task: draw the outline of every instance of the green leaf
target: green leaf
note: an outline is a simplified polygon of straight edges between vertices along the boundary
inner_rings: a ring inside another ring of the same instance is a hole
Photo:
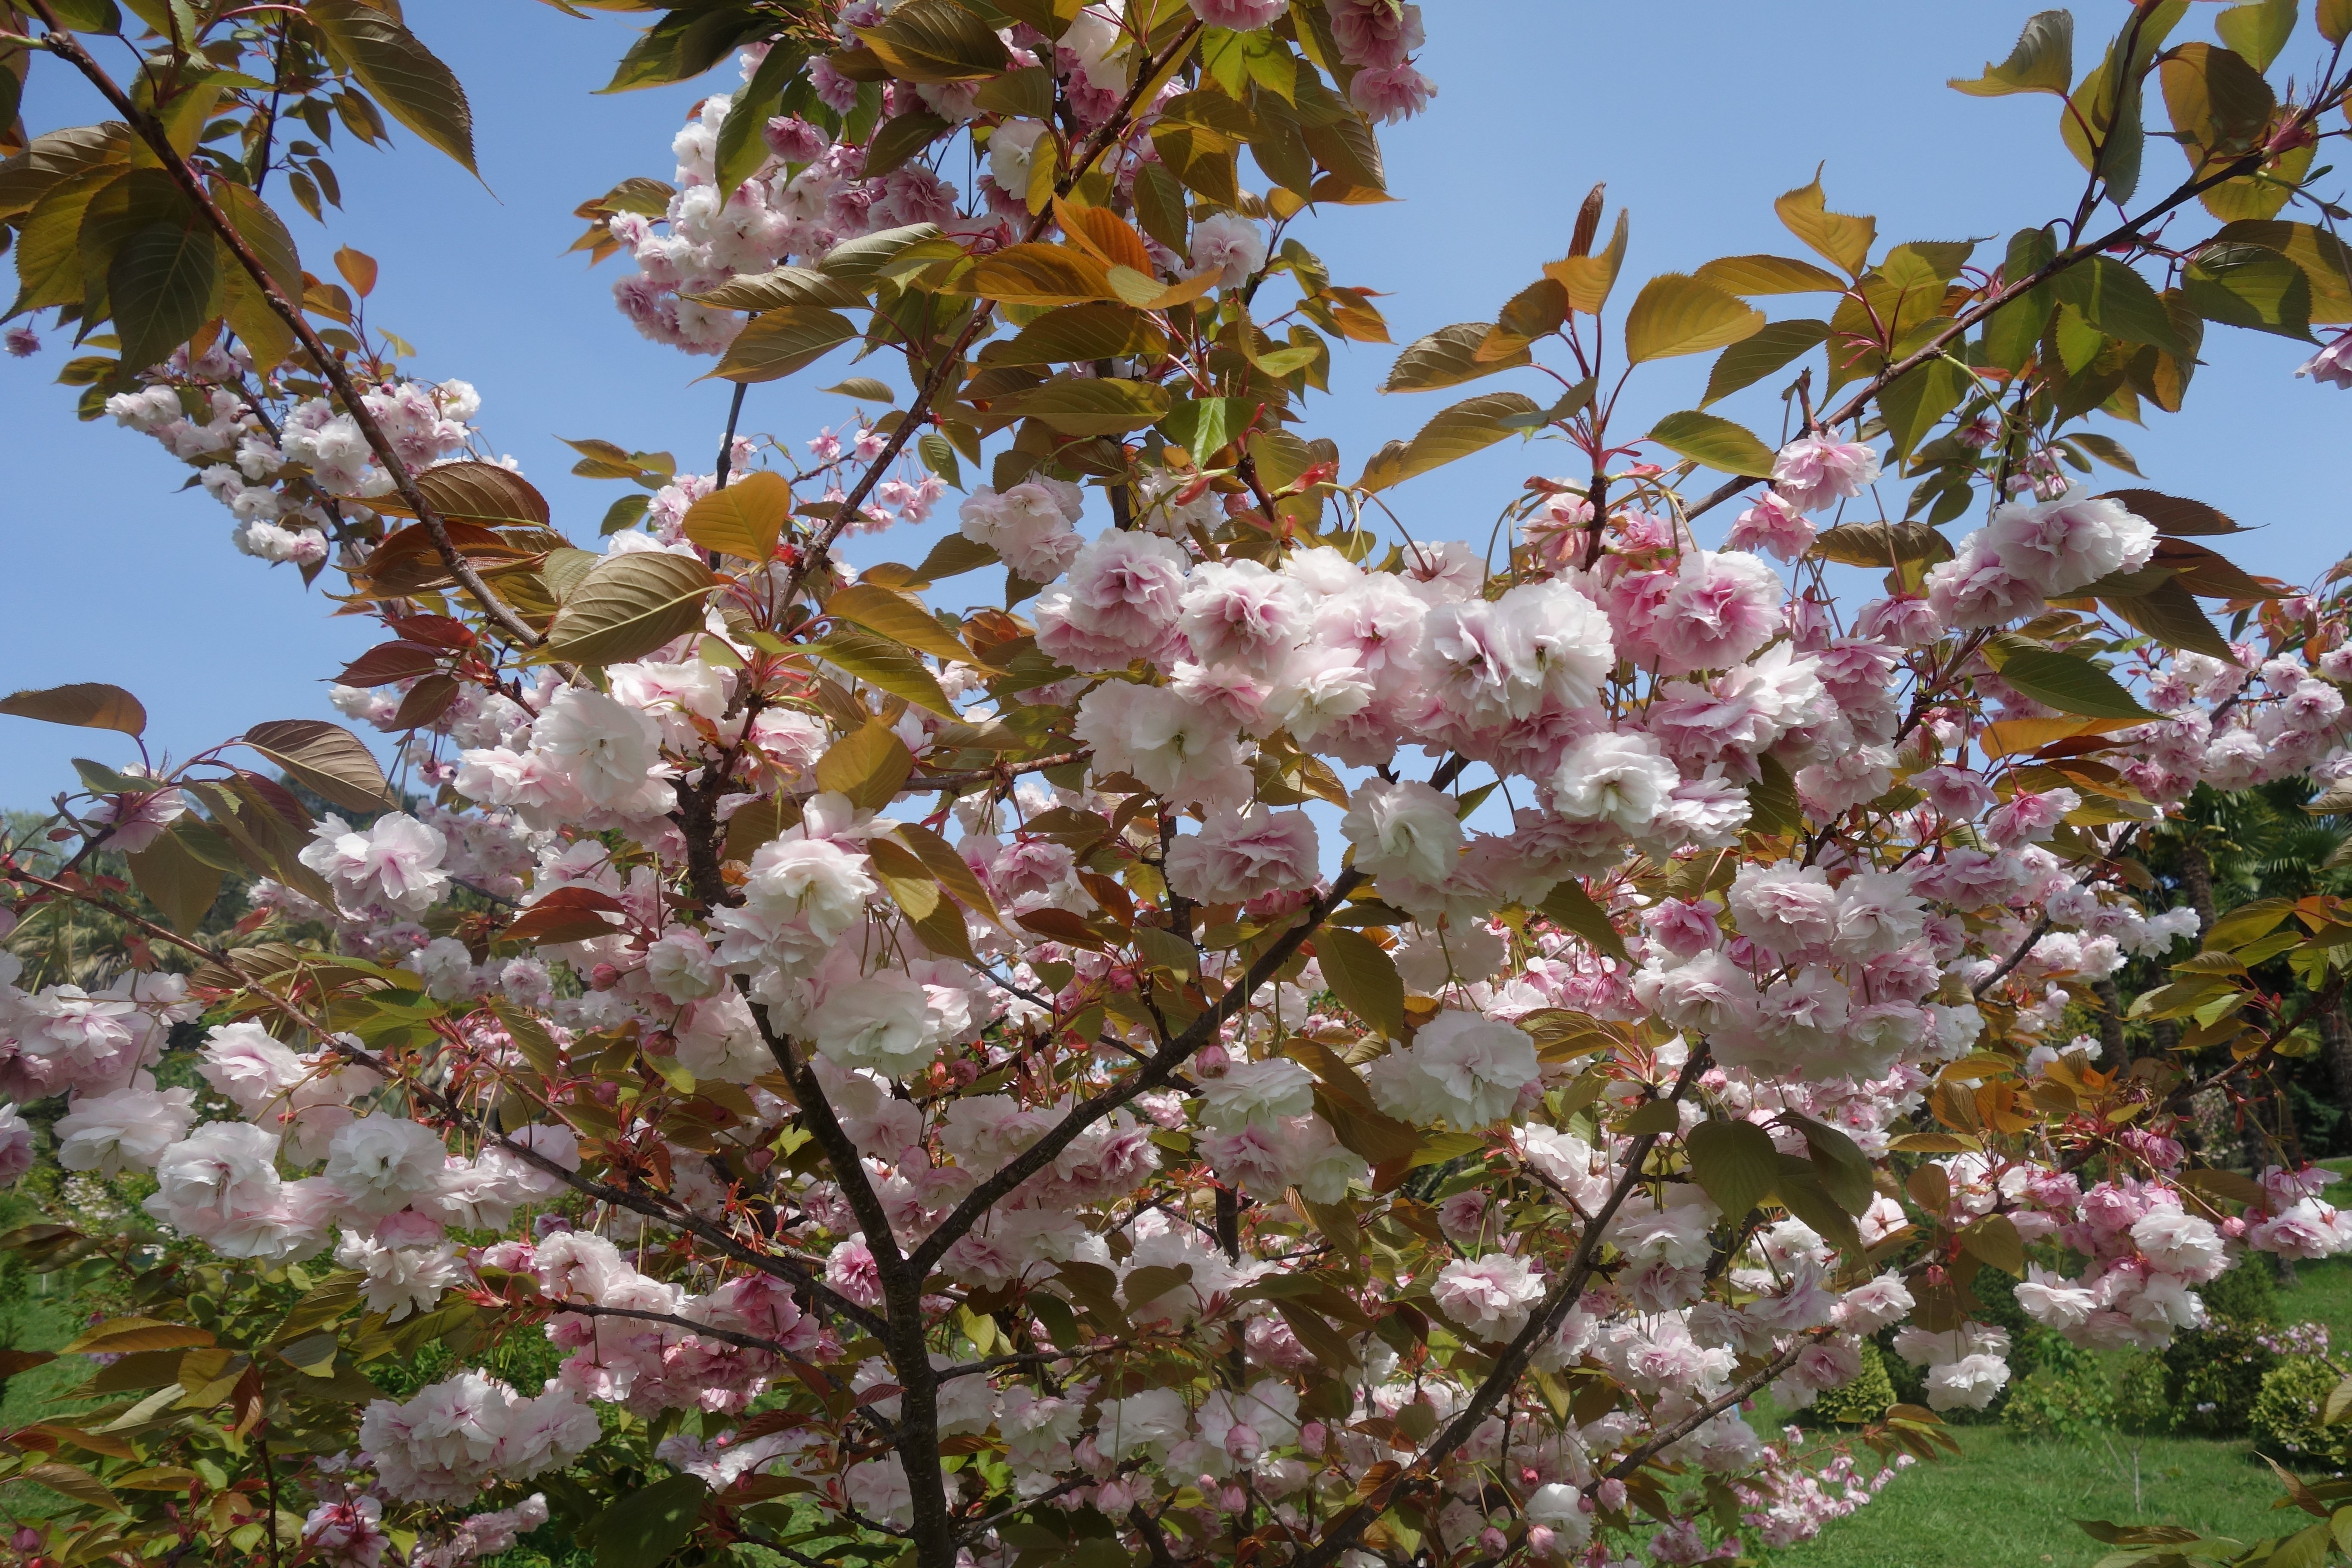
[[[2294,33],[2298,7],[2296,0],[2255,0],[2228,8],[2215,18],[2215,30],[2225,45],[2247,60],[2258,73],[2268,69]]]
[[[825,614],[847,620],[878,636],[941,658],[972,664],[978,663],[975,654],[918,603],[882,586],[862,582],[836,591],[824,604]]]
[[[987,364],[1069,363],[1132,356],[1154,357],[1167,351],[1168,337],[1140,311],[1128,306],[1101,301],[1091,301],[1052,309],[1022,329],[1007,344],[990,348]]]
[[[709,1489],[694,1475],[677,1474],[636,1489],[626,1489],[594,1519],[594,1568],[656,1568],[676,1554],[692,1536]]]
[[[60,184],[86,174],[121,168],[127,162],[132,139],[129,128],[119,121],[52,132],[35,137],[23,152],[0,163],[0,219],[16,219],[29,213],[45,195]]]
[[[1974,384],[1965,367],[1948,353],[1930,359],[1885,385],[1877,395],[1895,456],[1906,458],[1938,422],[1963,400]]]
[[[2108,672],[2079,656],[2045,649],[2028,649],[2012,654],[2000,668],[1999,678],[2024,696],[2056,710],[2084,717],[2147,720],[2158,717],[2140,705]]]
[[[2281,252],[2252,244],[2207,246],[2185,272],[2182,289],[2190,309],[2206,320],[2240,328],[2271,332],[2309,342],[2313,291],[2307,272]]]
[[[291,778],[333,804],[352,811],[374,811],[399,805],[374,757],[352,733],[335,723],[312,720],[286,720],[256,724],[246,731],[241,742],[280,765]]]
[[[2342,43],[2352,32],[2352,0],[2317,0],[2315,12],[2315,24],[2323,37],[2332,44]]]
[[[957,533],[944,534],[918,565],[910,568],[893,563],[877,563],[861,574],[861,582],[890,588],[913,591],[926,588],[938,581],[1000,563],[1000,559],[993,548]],[[960,656],[971,661],[971,653]]]
[[[2258,245],[2284,254],[2304,270],[2310,285],[2310,320],[2315,323],[2335,324],[2352,321],[2352,249],[2335,235],[2305,223],[2249,219],[2228,223],[2213,237],[2218,243]]]
[[[1359,1363],[1349,1339],[1332,1327],[1327,1319],[1300,1301],[1276,1300],[1274,1306],[1298,1341],[1323,1367],[1336,1374],[1343,1374]],[[1108,1558],[1098,1564],[1087,1564],[1086,1568],[1111,1568]],[[1122,1552],[1118,1561],[1128,1561]]]
[[[2131,454],[2112,437],[2095,432],[2078,432],[2064,439],[2089,456],[2137,477],[2142,477]]]
[[[1714,364],[1701,405],[1709,405],[1770,374],[1828,340],[1831,329],[1827,321],[1800,319],[1769,323],[1756,332],[1726,349]]]
[[[2200,653],[2233,664],[2237,658],[2225,638],[2188,589],[2168,579],[2145,594],[2100,597],[2108,609],[2136,629],[2171,647]]]
[[[217,896],[225,873],[198,857],[176,829],[161,835],[147,848],[124,857],[133,883],[172,928],[184,935],[195,932]]]
[[[310,0],[304,14],[326,36],[331,50],[345,58],[362,86],[403,125],[476,174],[470,111],[463,89],[450,69],[400,24],[383,11],[353,0]]]
[[[2201,169],[2212,161],[2250,150],[2266,133],[2275,105],[2275,95],[2260,72],[2237,52],[2191,41],[2167,53],[2158,72],[2168,115],[2192,167]]]
[[[1597,390],[1597,378],[1589,376],[1573,385],[1549,408],[1528,413],[1502,415],[1494,421],[1497,427],[1509,430],[1532,430],[1571,418],[1590,404]]]
[[[1175,398],[1168,414],[1159,422],[1160,428],[1202,464],[1206,464],[1246,429],[1258,406],[1254,399],[1213,398]]]
[[[1680,1125],[1680,1117],[1675,1101],[1666,1099],[1654,1099],[1643,1102],[1615,1124],[1614,1131],[1624,1136],[1662,1135],[1675,1132]]]
[[[2323,1568],[2331,1556],[2330,1548],[2336,1538],[2331,1521],[2322,1521],[2307,1526],[2284,1541],[2263,1561],[2263,1568]]]
[[[365,1275],[353,1271],[337,1271],[299,1299],[268,1340],[272,1345],[285,1345],[341,1318],[348,1309],[358,1302]]]
[[[948,121],[926,110],[918,110],[895,117],[879,128],[868,142],[864,177],[879,178],[899,168],[952,129]]]
[[[1475,322],[1451,325],[1409,344],[1398,356],[1381,389],[1389,393],[1430,390],[1454,385],[1529,363],[1524,344],[1517,353],[1498,359],[1480,361],[1478,352],[1493,330],[1493,323]]]
[[[1003,43],[978,15],[950,0],[906,0],[877,26],[858,30],[858,37],[879,57],[894,77],[911,82],[940,83],[982,80],[1003,74],[1013,63]]]
[[[1763,314],[1731,294],[1685,275],[1670,273],[1652,279],[1637,296],[1623,324],[1623,345],[1628,361],[1634,363],[1717,349],[1752,336],[1767,324]]]
[[[1983,1216],[1962,1231],[1961,1239],[1964,1248],[1986,1264],[2015,1278],[2023,1278],[2025,1267],[2024,1245],[2021,1234],[2009,1215],[1995,1213]]]
[[[1694,1178],[1735,1225],[1771,1193],[1780,1174],[1779,1152],[1765,1129],[1746,1121],[1711,1120],[1694,1126],[1683,1138]]]
[[[20,289],[7,313],[15,315],[47,307],[80,304],[94,289],[86,286],[79,259],[79,237],[89,208],[98,196],[125,177],[119,169],[101,166],[55,183],[20,221],[15,238],[15,264]]]
[[[1849,1135],[1830,1125],[1792,1111],[1783,1113],[1786,1120],[1794,1123],[1804,1136],[1821,1185],[1849,1213],[1858,1215],[1869,1207],[1874,1195],[1870,1163]]]
[[[1756,435],[1738,424],[1722,417],[1693,410],[1670,414],[1656,422],[1646,438],[1705,467],[1730,474],[1767,478],[1771,472],[1775,454]]]
[[[1852,276],[1858,279],[1867,264],[1868,254],[1876,234],[1874,218],[1828,212],[1818,170],[1811,184],[1784,194],[1775,201],[1775,211],[1785,226],[1802,241]]]
[[[299,302],[304,290],[303,271],[295,241],[283,220],[250,188],[223,182],[210,187],[215,200],[260,261],[278,292],[290,302]]]
[[[1055,97],[1052,73],[1043,65],[1014,69],[982,84],[974,97],[975,108],[1012,119],[1048,120],[1053,116]]]
[[[113,0],[54,0],[50,8],[60,25],[68,29],[89,33],[113,34],[121,31],[121,14]]]
[[[793,503],[790,482],[775,472],[761,469],[735,479],[724,489],[706,495],[692,504],[681,523],[686,539],[704,550],[730,555],[760,565],[771,560]]]
[[[2058,299],[2078,310],[2086,321],[2105,333],[2129,342],[2150,344],[2177,356],[2186,353],[2157,291],[2134,269],[2114,258],[2096,256],[2079,262],[2057,274],[2052,281]]]
[[[135,736],[142,733],[148,718],[142,706],[132,694],[114,685],[92,682],[69,684],[49,689],[20,689],[0,700],[0,713],[71,726],[109,729]]]
[[[1572,310],[1598,315],[1605,304],[1622,268],[1629,236],[1629,214],[1621,208],[1610,244],[1597,255],[1571,256],[1546,266],[1545,274],[1566,288]]]
[[[877,402],[887,405],[896,403],[897,395],[887,384],[877,378],[866,376],[852,376],[838,384],[817,389],[823,393],[843,395],[867,402]]]
[[[798,305],[858,308],[867,303],[865,291],[851,282],[824,271],[798,266],[782,266],[765,272],[734,278],[706,290],[682,296],[696,302],[720,308],[761,311]]]
[[[912,754],[890,727],[877,719],[835,742],[818,760],[814,772],[819,788],[845,795],[863,809],[877,811],[889,804],[904,784],[913,767]],[[922,876],[919,865],[910,854],[891,846],[908,864],[902,878]],[[929,908],[908,911],[919,919],[930,911]]]
[[[1327,927],[1316,934],[1316,948],[1324,978],[1342,1005],[1367,1026],[1394,1041],[1404,1038],[1404,986],[1390,953],[1360,933],[1339,927]]]
[[[1169,392],[1156,384],[1119,379],[1056,376],[1034,387],[992,401],[991,413],[1035,419],[1060,434],[1076,437],[1118,435],[1149,426],[1168,414],[1171,405]]]
[[[917,450],[927,468],[945,480],[949,485],[959,489],[963,488],[961,468],[953,444],[943,435],[935,430],[927,432],[917,440]]]
[[[206,320],[217,277],[215,259],[217,242],[209,226],[152,225],[131,236],[115,253],[107,274],[108,299],[121,344],[121,363],[127,374],[161,363],[193,336]]]
[[[761,62],[749,83],[735,96],[718,135],[715,153],[716,184],[723,198],[730,195],[761,167],[770,154],[762,135],[766,122],[778,109],[782,92],[808,62],[805,53],[779,39]]]
[[[68,1463],[42,1460],[26,1466],[16,1474],[18,1479],[34,1481],[80,1504],[98,1507],[115,1513],[129,1511],[112,1491],[84,1468]],[[111,0],[104,0],[105,8],[111,11]]]
[[[1774,1186],[1774,1195],[1789,1212],[1847,1256],[1857,1256],[1864,1250],[1855,1220],[1824,1188],[1815,1169],[1806,1162],[1784,1156]]]
[[[625,662],[640,658],[704,624],[704,600],[716,579],[701,560],[665,551],[642,551],[610,556],[592,570],[557,612],[545,651],[550,658],[595,665]]]
[[[1796,795],[1793,779],[1784,764],[1768,753],[1758,757],[1760,777],[1747,786],[1750,813],[1749,827],[1766,834],[1796,833],[1803,828],[1802,806]]]
[[[1843,293],[1848,287],[1845,280],[1810,262],[1770,255],[1746,255],[1710,260],[1697,269],[1694,277],[1726,292],[1743,297],[1813,292]]]
[[[770,309],[753,319],[736,338],[712,375],[741,383],[767,382],[794,374],[859,334],[853,322],[835,310],[809,304]]]
[[[1999,67],[1989,62],[1981,78],[1971,80],[1952,78],[1947,85],[1970,96],[1989,97],[2027,92],[2047,92],[2065,97],[2073,82],[2072,49],[2074,19],[2068,11],[2055,10],[2037,14],[2027,21],[2009,58]]]
[[[886,691],[946,718],[954,718],[957,712],[930,671],[903,646],[863,633],[837,630],[821,641],[806,645],[803,651]]]
[[[1508,437],[1514,427],[1500,421],[1542,415],[1534,401],[1515,391],[1482,395],[1450,406],[1430,421],[1409,443],[1391,443],[1377,453],[1358,482],[1360,487],[1374,490],[1382,489],[1428,470],[1484,449]]]
[[[1576,879],[1568,877],[1555,885],[1537,911],[1561,927],[1580,936],[1599,952],[1622,963],[1630,962],[1623,940],[1608,917]]]

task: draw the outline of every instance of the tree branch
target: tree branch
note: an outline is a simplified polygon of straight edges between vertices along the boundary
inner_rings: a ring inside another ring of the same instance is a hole
[[[796,1286],[877,1337],[885,1327],[883,1320],[833,1290],[815,1273],[795,1263],[755,1251],[710,1223],[673,1204],[660,1204],[635,1193],[593,1181],[496,1131],[463,1110],[447,1095],[401,1073],[392,1064],[330,1028],[323,1020],[260,983],[246,979],[245,985],[315,1035],[320,1045],[376,1073],[387,1083],[400,1082],[455,1125],[501,1147],[527,1163],[587,1196],[646,1215],[702,1237],[744,1265]],[[11,865],[0,864],[0,879],[36,886],[89,904],[131,924],[145,934],[236,973],[230,953],[187,938],[98,895],[87,893]]]
[[[1892,365],[1885,366],[1836,410],[1822,416],[1821,424],[1831,428],[1854,419],[1892,383],[1945,354],[1949,346],[2001,307],[2065,270],[2119,244],[2138,237],[2141,229],[2215,186],[2258,170],[2272,154],[2267,148],[2259,148],[2237,157],[2211,174],[2187,180],[2154,205],[2098,237],[2070,247],[2021,279],[2013,280],[1966,309],[1926,344]],[[1685,518],[1695,518],[1762,480],[1762,477],[1738,477],[1724,483],[1685,512]],[[2341,95],[2321,90],[2279,134],[2309,125]]]
[[[1522,1328],[1462,1410],[1391,1484],[1373,1498],[1359,1501],[1332,1521],[1317,1544],[1296,1563],[1293,1568],[1328,1568],[1386,1506],[1386,1497],[1405,1479],[1425,1474],[1444,1462],[1483,1423],[1496,1403],[1524,1374],[1538,1345],[1553,1336],[1589,1283],[1603,1232],[1641,1178],[1647,1157],[1661,1134],[1639,1134],[1627,1148],[1623,1172],[1608,1200],[1587,1224],[1569,1267],[1539,1311]],[[1677,1103],[1699,1078],[1710,1058],[1703,1045],[1692,1051],[1665,1100]]]
[[[1055,1160],[1087,1128],[1148,1090],[1170,1081],[1185,1062],[1216,1037],[1223,1026],[1247,1005],[1248,998],[1301,947],[1366,877],[1351,868],[1336,878],[1329,891],[1307,909],[1213,1005],[1151,1056],[1137,1071],[1073,1109],[1061,1122],[973,1189],[909,1257],[909,1264],[925,1274],[988,1210]],[[1444,788],[1467,765],[1465,758],[1450,757],[1431,775],[1432,787]]]
[[[802,559],[791,569],[782,598],[787,605],[797,597],[808,574],[825,559],[831,546],[858,513],[888,467],[927,419],[938,397],[961,363],[964,352],[992,319],[992,308],[983,302],[926,380],[884,447],[841,501],[837,510],[803,549]],[[1064,196],[1127,129],[1143,93],[1190,50],[1204,24],[1196,19],[1188,23],[1164,54],[1146,63],[1118,110],[1097,131],[1055,188]],[[1024,241],[1035,242],[1054,220],[1051,206],[1033,216]]]
[[[1661,1432],[1610,1468],[1605,1479],[1622,1479],[1633,1474],[1652,1458],[1730,1408],[1736,1406],[1792,1365],[1809,1345],[1836,1331],[1824,1328],[1809,1331],[1793,1345],[1717,1398]]]
[[[135,131],[260,291],[271,310],[284,321],[334,389],[404,503],[414,510],[443,563],[499,627],[523,647],[537,647],[545,640],[490,590],[473,565],[457,551],[438,511],[424,495],[343,364],[311,328],[296,302],[289,301],[267,268],[152,114],[140,109],[69,31],[59,23],[45,0],[27,1],[48,29],[42,45],[79,71]]]

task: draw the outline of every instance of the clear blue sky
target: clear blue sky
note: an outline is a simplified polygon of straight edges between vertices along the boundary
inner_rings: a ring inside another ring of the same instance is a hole
[[[1626,284],[1728,253],[1802,251],[1772,216],[1771,197],[1808,180],[1820,161],[1833,207],[1877,215],[1883,240],[1995,237],[2071,211],[2081,176],[2057,142],[2055,99],[1969,100],[1942,85],[2006,54],[2032,3],[1930,5],[1916,0],[1647,0],[1637,5],[1572,0],[1430,0],[1424,68],[1441,87],[1431,114],[1384,133],[1394,205],[1332,210],[1298,231],[1340,282],[1380,289],[1398,342],[1455,320],[1484,319],[1564,248],[1578,202],[1596,179],[1633,213]],[[709,364],[642,341],[609,303],[618,260],[592,271],[562,251],[581,227],[571,208],[629,174],[670,175],[669,138],[694,100],[735,85],[730,67],[680,89],[593,98],[628,37],[621,18],[579,21],[530,0],[406,0],[409,25],[458,72],[472,95],[484,185],[406,136],[392,156],[345,144],[335,158],[348,204],[324,231],[285,204],[309,266],[323,275],[340,242],[369,251],[383,267],[371,317],[418,346],[417,374],[475,382],[488,437],[551,496],[559,523],[586,542],[619,487],[574,479],[559,437],[599,436],[708,468],[725,414],[726,384],[694,381]],[[226,512],[180,484],[188,471],[136,433],[74,422],[71,391],[50,383],[66,346],[55,333],[38,358],[0,362],[0,419],[9,430],[0,689],[103,679],[137,691],[152,712],[151,740],[183,754],[266,718],[329,716],[324,680],[373,638],[292,574],[234,553]],[[2186,418],[2138,430],[2108,423],[2158,487],[2209,500],[2263,531],[2233,544],[2253,570],[2307,581],[2352,543],[2343,524],[2348,395],[2291,378],[2306,351],[2283,339],[2212,330]],[[1394,500],[1419,538],[1484,538],[1527,474],[1568,469],[1562,453],[1507,445],[1410,483]],[[1450,395],[1376,395],[1392,350],[1360,345],[1339,353],[1333,398],[1310,403],[1308,432],[1338,438],[1351,475],[1382,439],[1412,433]],[[127,760],[120,737],[0,719],[0,805],[34,807],[71,783],[70,755]],[[824,367],[751,391],[746,426],[796,443],[850,412]],[[1697,401],[1708,355],[1649,367],[1628,395],[1623,429]],[[26,108],[35,131],[100,118],[95,99],[40,60]],[[949,507],[915,540],[884,536],[881,553],[911,562],[953,518]],[[1726,407],[1772,437],[1779,405],[1762,393]],[[2085,60],[2124,7],[2080,6]],[[2169,146],[2151,141],[2146,185],[2168,186],[2179,167]],[[2317,45],[2307,26],[2284,58],[2308,62]],[[2208,28],[2212,7],[2198,6],[2179,37]],[[1775,315],[1811,313],[1801,300],[1768,302]]]

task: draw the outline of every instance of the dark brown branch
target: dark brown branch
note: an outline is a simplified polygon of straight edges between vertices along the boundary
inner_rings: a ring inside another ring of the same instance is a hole
[[[704,1238],[740,1263],[798,1287],[871,1332],[880,1332],[883,1320],[833,1290],[815,1273],[791,1261],[757,1252],[674,1203],[659,1203],[631,1191],[593,1181],[487,1127],[460,1109],[449,1096],[404,1076],[389,1062],[341,1037],[309,1010],[257,983],[246,981],[246,986],[310,1030],[322,1046],[374,1072],[387,1083],[403,1081],[413,1097],[425,1100],[451,1123],[500,1146],[519,1159],[587,1196],[635,1212]],[[81,901],[128,922],[147,935],[235,972],[230,954],[184,936],[110,900],[8,865],[0,865],[0,879],[28,884]]]
[[[779,1342],[706,1325],[677,1315],[641,1310],[607,1307],[549,1298],[543,1301],[551,1315],[568,1313],[586,1317],[638,1320],[679,1328],[700,1338],[719,1341],[744,1349],[788,1356],[793,1353]],[[527,1301],[521,1304],[530,1308],[542,1303]]]
[[[1538,1346],[1555,1335],[1591,1279],[1601,1237],[1612,1218],[1642,1179],[1643,1166],[1660,1134],[1645,1132],[1635,1137],[1626,1150],[1624,1170],[1610,1196],[1587,1225],[1567,1270],[1547,1298],[1543,1307],[1515,1337],[1461,1411],[1386,1489],[1370,1499],[1356,1502],[1329,1522],[1318,1543],[1298,1560],[1294,1568],[1328,1568],[1385,1508],[1388,1492],[1405,1479],[1427,1474],[1444,1463],[1483,1423],[1493,1408],[1523,1376]],[[1692,1050],[1666,1100],[1677,1103],[1696,1081],[1711,1058],[1704,1046]]]
[[[1832,1328],[1811,1331],[1795,1344],[1715,1399],[1654,1436],[1609,1469],[1605,1479],[1622,1479],[1634,1473],[1649,1459],[1730,1408],[1735,1407],[1793,1364],[1810,1344],[1834,1331]]]
[[[973,1189],[909,1257],[910,1265],[924,1273],[992,1207],[1048,1165],[1087,1128],[1143,1093],[1170,1081],[1185,1062],[1216,1037],[1223,1025],[1242,1011],[1255,990],[1275,974],[1366,878],[1351,868],[1336,878],[1329,891],[1302,912],[1301,918],[1271,944],[1265,952],[1183,1032],[1169,1040],[1135,1072],[1077,1106],[1053,1129]],[[1440,765],[1430,781],[1433,787],[1444,788],[1467,765],[1465,759],[1452,757]]]

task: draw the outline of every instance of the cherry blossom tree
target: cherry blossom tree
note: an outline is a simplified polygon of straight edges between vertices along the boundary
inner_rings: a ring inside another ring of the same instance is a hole
[[[16,693],[0,711],[123,737],[1,867],[13,921],[69,901],[124,921],[131,963],[99,989],[0,972],[0,1176],[54,1166],[139,1199],[140,1225],[34,1224],[5,1244],[112,1307],[73,1344],[99,1405],[0,1436],[0,1470],[59,1496],[13,1549],[45,1563],[461,1563],[546,1531],[612,1568],[726,1559],[918,1565],[1692,1563],[1805,1539],[2005,1385],[2008,1342],[1970,1287],[1996,1269],[2032,1320],[2084,1345],[2158,1347],[2204,1320],[2198,1289],[2249,1252],[2309,1259],[2352,1248],[2288,1128],[2244,1171],[2192,1156],[2181,1131],[2192,1099],[2257,1096],[2341,998],[2352,912],[2331,898],[2166,910],[2140,854],[2192,793],[2306,784],[2323,815],[2352,807],[2346,591],[2252,576],[2210,544],[2239,526],[2213,503],[2094,479],[2133,459],[2094,419],[2179,421],[2209,327],[2295,339],[2314,381],[2351,385],[2352,258],[2311,178],[2347,100],[2347,0],[2251,0],[2189,39],[2183,0],[2145,0],[2078,70],[2073,18],[2048,11],[1962,92],[2050,94],[2083,194],[1997,245],[1882,241],[1813,181],[1773,203],[1797,248],[1623,281],[1629,220],[1595,189],[1517,295],[1393,353],[1371,288],[1335,281],[1305,237],[1386,192],[1378,131],[1435,108],[1420,6],[1395,0],[571,0],[651,16],[613,86],[723,78],[675,139],[673,178],[629,177],[579,208],[626,321],[736,384],[712,470],[598,439],[575,469],[625,487],[599,526],[565,519],[486,441],[470,385],[421,378],[367,308],[376,265],[347,246],[320,267],[264,193],[322,216],[330,138],[411,135],[472,166],[463,89],[388,4],[10,0],[0,86],[79,83],[111,118],[24,142],[0,173],[24,317],[76,331],[81,414],[151,436],[233,515],[233,542],[383,625],[332,693],[347,721],[272,720],[186,759],[152,754],[138,699],[98,683]],[[838,386],[875,413],[801,444],[751,438],[745,395],[853,342],[906,374]],[[1405,480],[1514,438],[1542,461],[1483,551],[1391,493]],[[1398,395],[1495,382],[1369,454],[1310,434],[1331,377],[1374,358]],[[1870,1338],[1925,1370],[1926,1397],[1830,1444],[1757,1426],[1855,1378]],[[1644,365],[1713,353],[1704,403],[1635,432],[1618,409]],[[2131,1058],[2095,1021],[2120,1007],[2179,1030],[2179,1049]],[[1768,380],[1789,389],[1773,440],[1708,407]],[[2235,1560],[2312,1563],[2336,1550],[2326,1517]],[[913,563],[845,564],[847,536],[879,535]],[[2136,956],[2173,977],[2124,999],[2111,983]]]

